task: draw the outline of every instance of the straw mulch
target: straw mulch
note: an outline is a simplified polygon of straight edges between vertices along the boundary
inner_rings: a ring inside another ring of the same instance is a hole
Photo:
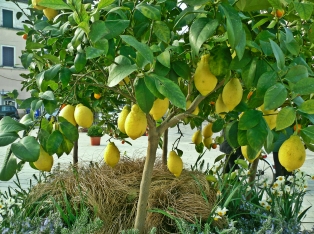
[[[72,167],[65,170],[55,171],[52,177],[48,183],[38,184],[32,191],[29,197],[31,203],[41,200],[44,196],[47,201],[52,197],[60,203],[64,201],[63,195],[66,190],[67,197],[75,208],[82,202],[82,197],[85,198],[84,204],[97,216],[104,221],[104,225],[102,233],[111,234],[119,233],[119,231],[129,229],[133,227],[136,213],[136,207],[144,163],[144,159],[138,159],[134,160],[124,157],[114,169],[104,164],[99,165],[95,164],[78,168],[76,172]],[[157,209],[168,212],[172,216],[183,219],[194,224],[196,220],[205,222],[209,216],[214,204],[216,200],[216,191],[211,187],[202,173],[184,170],[179,178],[175,178],[161,163],[156,163],[153,174],[149,198],[148,211],[146,222],[146,229],[149,230],[153,227],[157,227],[157,233],[178,233],[174,220],[160,213],[151,211]],[[214,223],[221,228],[224,224],[224,219]]]

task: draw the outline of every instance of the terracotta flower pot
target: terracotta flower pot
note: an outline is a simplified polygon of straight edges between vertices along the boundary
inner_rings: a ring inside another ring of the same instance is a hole
[[[100,145],[101,137],[90,137],[91,143],[91,145]]]

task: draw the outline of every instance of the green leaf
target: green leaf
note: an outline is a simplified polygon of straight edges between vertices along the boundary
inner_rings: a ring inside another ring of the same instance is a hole
[[[44,100],[55,100],[55,99],[54,95],[52,91],[45,91],[44,93],[40,93],[39,97]]]
[[[18,142],[11,145],[11,149],[14,155],[20,159],[24,161],[30,162],[34,162],[38,160],[40,151],[40,146],[36,139],[32,136],[26,136]]]
[[[217,119],[217,120],[213,122],[212,129],[212,131],[216,133],[221,131],[223,129],[225,121],[224,123],[224,120],[221,118]]]
[[[256,126],[252,128],[247,130],[247,137],[249,145],[250,146],[256,151],[258,152],[262,147],[263,146],[268,134],[267,128],[267,124],[265,123],[264,119],[260,119],[260,121]]]
[[[61,146],[63,151],[68,155],[70,154],[73,148],[74,144],[70,141],[68,139],[64,138]]]
[[[88,47],[85,49],[86,53],[86,59],[91,59],[99,57],[105,53],[105,51],[103,50],[92,47]]]
[[[273,139],[274,137],[272,131],[268,128],[267,127],[268,134],[265,142],[264,147],[265,150],[268,154],[272,152],[273,148]]]
[[[191,72],[190,68],[191,67],[187,66],[186,62],[180,61],[176,61],[172,63],[172,67],[178,76],[179,76],[187,80],[190,78]]]
[[[314,114],[314,99],[309,99],[311,100],[308,100],[304,102],[299,106],[298,110],[305,113],[310,114]]]
[[[285,28],[286,33],[286,37],[285,44],[286,47],[290,53],[297,56],[298,55],[300,51],[300,47],[298,42],[295,39],[292,32],[289,30],[291,29]]]
[[[238,130],[237,139],[240,146],[244,146],[248,145],[247,136],[247,131],[245,130],[239,130],[241,129]]]
[[[157,56],[157,60],[164,66],[168,68],[170,68],[170,54],[168,50],[166,50]]]
[[[46,59],[50,61],[55,64],[59,64],[60,62],[59,58],[51,54],[43,54],[42,57],[44,59]]]
[[[108,80],[108,86],[111,87],[112,87],[118,84],[119,82],[132,73],[137,70],[137,66],[134,64],[132,65],[120,65],[114,66],[114,67],[111,71],[110,69]]]
[[[256,57],[243,69],[242,74],[242,79],[244,83],[247,88],[252,88],[250,87],[254,86],[255,75],[256,73],[257,63],[258,59]]]
[[[99,20],[92,23],[94,24],[91,25],[91,29],[89,33],[89,37],[93,44],[94,43],[95,43],[103,37],[110,32],[108,28],[106,27],[106,23],[103,21]]]
[[[26,126],[30,126],[34,123],[33,114],[32,116],[29,112],[29,114],[24,115],[20,120],[19,122],[24,125]]]
[[[246,110],[240,118],[238,128],[241,130],[247,130],[256,126],[260,121],[262,117],[262,112],[255,110],[248,110],[247,112]]]
[[[100,0],[100,2],[98,4],[97,8],[100,9],[104,8],[115,2],[115,0]]]
[[[154,59],[153,53],[149,47],[145,44],[138,41],[132,36],[126,35],[122,35],[119,37],[121,37],[123,41],[133,47],[144,57],[151,63],[153,63]]]
[[[229,144],[232,148],[236,148],[240,146],[239,145],[237,138],[238,128],[238,121],[234,121],[229,123],[228,123],[225,129],[225,133],[226,139]]]
[[[57,102],[56,100],[49,100],[43,99],[44,106],[46,111],[48,112],[46,113],[52,114],[55,110],[58,107]]]
[[[84,69],[87,62],[86,58],[86,54],[84,53],[77,53],[74,61],[74,65],[77,72],[79,72],[83,70]]]
[[[6,153],[4,161],[0,170],[0,180],[3,181],[8,181],[15,175],[17,168],[17,162],[16,158],[12,153],[10,149],[8,148]]]
[[[314,126],[308,126],[308,127],[301,129],[300,132],[308,137],[313,141],[314,141]]]
[[[208,0],[196,0],[198,1],[192,0],[183,0],[183,2],[189,5],[194,6],[200,6],[204,4],[208,3]]]
[[[204,42],[215,33],[218,26],[219,25],[218,20],[214,19],[215,20],[211,20],[207,18],[200,18],[195,20],[191,26],[190,32],[189,35],[189,39],[192,51],[192,53],[194,56],[198,55],[199,51],[199,50]]]
[[[154,74],[151,74],[148,76],[154,79],[155,79],[155,83],[158,91],[163,95],[168,98],[173,105],[185,110],[186,106],[186,100],[184,95],[181,90],[179,86],[172,81],[164,77],[159,76]]]
[[[268,88],[265,94],[264,100],[264,104],[265,110],[270,110],[275,109],[281,106],[285,101],[287,97],[288,93],[284,85],[280,83],[278,83]]]
[[[304,78],[307,78],[309,75],[308,71],[306,67],[302,65],[296,65],[292,67],[291,67],[287,73],[284,78],[289,81],[293,83],[297,83],[299,81]]]
[[[314,93],[314,78],[304,78],[299,81],[292,87],[292,91],[296,93],[296,94],[303,95],[309,95],[313,93]]]
[[[39,98],[31,97],[26,99],[25,99],[20,106],[21,109],[25,109],[30,108],[31,104],[34,100],[39,100]]]
[[[28,69],[28,68],[32,62],[33,58],[33,53],[23,53],[21,57],[21,61],[24,68],[27,69]]]
[[[283,69],[285,65],[285,57],[281,49],[273,40],[269,39],[272,49],[273,52],[277,62],[277,66],[279,69]]]
[[[277,73],[274,71],[270,71],[268,72],[264,72],[266,73],[262,74],[258,80],[256,92],[256,95],[259,97],[264,97],[265,94],[268,89],[272,86],[276,84],[277,77]]]
[[[72,8],[62,0],[40,0],[42,1],[38,1],[38,5],[57,10],[62,10],[64,9],[71,10]]]
[[[58,130],[56,130],[52,132],[52,133],[49,137],[46,143],[46,149],[48,154],[51,155],[57,152],[58,149],[61,145],[63,141],[63,137],[60,131]]]
[[[138,10],[146,17],[153,20],[159,21],[161,20],[161,16],[160,11],[156,8],[152,6],[145,3],[144,3],[136,5],[136,9]]]
[[[304,20],[308,20],[310,19],[313,12],[313,3],[302,3],[293,1],[295,2],[293,2],[295,9],[300,17],[300,18]]]
[[[169,28],[165,22],[161,21],[155,21],[153,25],[153,31],[157,38],[158,38],[162,41],[166,43],[169,43],[171,37],[170,33],[171,33]]]
[[[31,50],[40,49],[46,46],[44,44],[28,41],[26,43],[26,47],[24,47],[28,50]]]
[[[19,138],[19,135],[15,132],[1,132],[0,135],[0,147],[8,145],[12,143],[17,139]]]
[[[266,0],[260,1],[262,0],[239,0],[238,2],[237,0],[236,6],[242,11],[257,11],[265,9],[267,9],[271,6],[269,2]]]
[[[247,155],[250,160],[253,160],[259,152],[261,148],[260,149],[256,149],[252,147],[249,145],[247,145]]]
[[[61,80],[63,87],[67,86],[68,85],[71,78],[71,76],[72,74],[70,69],[66,67],[63,67],[60,69],[59,78]]]
[[[105,21],[105,25],[109,30],[109,34],[107,34],[105,35],[105,39],[109,39],[107,40],[114,38],[118,36],[122,33],[123,33],[125,29],[129,26],[130,22],[129,20],[107,20]]]
[[[161,94],[158,90],[156,86],[156,81],[154,77],[150,77],[149,75],[145,74],[144,79],[146,86],[154,96],[160,99],[164,99],[164,95]]]
[[[153,103],[155,99],[154,95],[152,94],[146,85],[144,79],[142,78],[137,78],[134,83],[135,93],[136,100],[141,110],[146,113],[149,113],[153,105]]]
[[[235,50],[239,59],[242,59],[246,48],[246,35],[245,30],[242,30],[240,37],[240,40],[238,44],[236,45]]]
[[[26,130],[27,128],[26,126],[14,120],[10,117],[8,116],[6,116],[2,118],[0,122],[0,133],[17,132],[21,131],[22,130]]]
[[[77,28],[75,31],[74,35],[71,41],[72,46],[75,48],[76,48],[80,45],[85,34],[84,30],[80,29],[82,28]]]
[[[294,108],[292,107],[283,107],[278,114],[276,121],[276,131],[278,131],[286,128],[292,125],[294,122],[296,118],[296,113]]]
[[[61,68],[61,64],[59,64],[52,66],[52,67],[45,71],[44,76],[46,80],[50,80],[54,79],[56,75],[57,75]]]
[[[69,140],[72,142],[74,142],[78,140],[79,136],[77,127],[72,124],[63,118],[59,116],[58,119],[60,122],[59,126],[60,128],[61,133]]]

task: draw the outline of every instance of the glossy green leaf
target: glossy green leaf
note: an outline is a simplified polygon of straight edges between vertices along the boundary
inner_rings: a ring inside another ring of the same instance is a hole
[[[195,20],[191,26],[189,37],[190,44],[192,49],[193,55],[198,55],[199,50],[204,42],[215,33],[216,29],[219,25],[218,20],[211,20],[207,18],[200,18]]]
[[[183,0],[183,2],[189,5],[194,6],[198,6],[208,3],[208,0],[196,0],[198,1],[192,0]]]
[[[296,112],[294,108],[292,107],[284,107],[279,111],[276,122],[276,131],[278,131],[286,128],[292,125],[294,122],[296,118]]]
[[[85,33],[81,28],[77,28],[75,31],[74,35],[71,41],[72,46],[75,48],[76,48],[80,45],[85,34]]]
[[[72,142],[66,138],[64,138],[62,143],[61,146],[63,151],[68,155],[70,154],[72,150],[74,145],[73,142]]]
[[[136,100],[141,110],[146,113],[149,113],[153,105],[153,103],[155,99],[154,95],[152,94],[146,85],[144,79],[142,78],[137,78],[134,83],[135,93]]]
[[[309,95],[313,93],[314,93],[314,78],[304,78],[299,81],[292,87],[292,91],[296,93],[296,94],[303,95]]]
[[[267,129],[268,132],[267,137],[264,145],[264,149],[268,154],[272,152],[273,148],[273,142],[274,136],[272,132],[268,127]]]
[[[239,145],[237,138],[238,130],[238,121],[234,121],[229,123],[228,123],[225,129],[225,133],[226,139],[229,144],[232,148],[236,148],[240,146]]]
[[[12,153],[10,149],[8,148],[5,156],[4,161],[0,170],[0,180],[3,181],[8,181],[15,175],[17,168],[17,162],[16,158]]]
[[[255,159],[257,154],[258,154],[261,148],[260,149],[256,149],[252,147],[249,145],[247,145],[247,155],[250,160],[251,160]]]
[[[99,20],[92,23],[91,28],[89,33],[89,37],[93,44],[94,43],[95,43],[103,37],[110,32],[108,28],[106,27],[106,23],[103,21]]]
[[[265,9],[265,10],[269,8],[271,6],[269,2],[266,0],[260,1],[262,0],[240,0],[236,2],[236,6],[242,11],[256,11]]]
[[[24,47],[28,50],[31,50],[40,49],[44,47],[45,47],[45,45],[40,43],[29,41],[26,42],[26,47]]]
[[[153,31],[157,38],[158,38],[162,41],[166,43],[169,43],[170,41],[171,33],[169,28],[165,22],[161,21],[155,21],[153,25]]]
[[[98,4],[97,8],[100,9],[104,8],[115,2],[115,0],[100,0]]]
[[[293,2],[295,9],[300,17],[300,18],[304,20],[308,20],[310,19],[313,12],[313,3],[295,2]]]
[[[67,86],[68,85],[71,78],[72,73],[71,73],[70,69],[66,67],[63,67],[60,69],[59,78],[61,81],[63,87]]]
[[[92,47],[88,47],[85,49],[86,53],[86,59],[91,59],[99,57],[105,53],[105,51],[103,50]]]
[[[298,110],[305,113],[310,114],[314,114],[314,99],[309,99],[311,100],[308,100],[304,102],[299,106]]]
[[[239,128],[237,135],[237,140],[240,146],[243,146],[248,145],[247,135],[247,131],[245,130],[240,130]]]
[[[24,100],[23,101],[21,105],[20,104],[20,108],[25,109],[29,108],[31,107],[31,103],[35,100],[39,100],[40,99],[35,97],[31,97],[29,98],[28,98]]]
[[[143,3],[136,6],[137,11],[138,10],[146,17],[153,20],[160,21],[161,19],[161,15],[159,10],[151,5],[145,4],[147,3]]]
[[[257,58],[253,58],[253,60],[243,69],[242,74],[242,80],[247,88],[250,88],[255,85],[254,84],[255,77],[257,64]]]
[[[247,45],[246,44],[246,35],[245,30],[242,30],[240,36],[239,34],[240,38],[239,42],[236,46],[235,49],[236,53],[240,60],[241,59],[242,59],[244,55],[245,50]]]
[[[0,122],[0,133],[17,132],[21,131],[22,130],[26,130],[27,128],[26,126],[14,120],[10,117],[8,116],[6,116],[2,118]]]
[[[256,151],[259,151],[262,147],[263,146],[268,134],[267,127],[265,121],[262,119],[260,119],[260,122],[254,127],[247,130],[247,137],[249,145],[250,146]]]
[[[277,73],[274,71],[268,71],[270,72],[266,72],[259,77],[257,85],[256,94],[256,95],[260,97],[264,97],[265,94],[268,89],[272,86],[276,84],[277,80]]]
[[[178,76],[183,78],[187,80],[189,79],[191,75],[191,71],[189,66],[185,63],[187,62],[181,61],[176,61],[172,63],[172,67]]]
[[[36,139],[32,136],[27,136],[23,138],[18,142],[11,145],[11,149],[14,155],[20,159],[29,162],[34,162],[38,160],[40,151],[40,146]]]
[[[281,106],[285,101],[287,97],[288,93],[284,85],[280,83],[278,83],[268,88],[265,94],[264,100],[264,104],[265,110],[270,110],[275,109]]]
[[[156,86],[156,79],[153,77],[148,76],[150,75],[145,74],[144,79],[146,86],[154,96],[160,99],[164,99],[165,96],[161,94],[158,90]]]
[[[129,20],[106,20],[105,23],[105,25],[109,31],[109,34],[107,34],[104,36],[106,40],[107,38],[108,40],[116,37],[123,33],[125,29],[129,26],[130,22]]]
[[[297,83],[299,81],[304,78],[307,78],[309,75],[308,71],[306,67],[302,65],[296,65],[292,67],[288,70],[288,71],[284,78],[289,81],[293,83]]]
[[[57,57],[53,55],[49,54],[45,54],[41,56],[43,57],[41,58],[49,60],[51,63],[55,64],[59,64],[60,63],[60,59]]]
[[[285,27],[286,35],[285,45],[289,52],[292,54],[297,56],[298,55],[300,51],[300,47],[298,42],[295,39],[293,34],[290,29],[289,29]]]
[[[72,124],[71,123],[67,121],[63,118],[59,116],[58,119],[60,121],[59,128],[60,126],[60,130],[65,137],[72,142],[74,142],[78,140],[79,136],[77,127]]]
[[[260,121],[262,117],[262,112],[255,110],[248,110],[247,112],[246,110],[240,118],[238,128],[241,130],[247,130],[256,126]]]
[[[87,62],[86,58],[86,54],[84,53],[77,53],[75,57],[74,64],[76,71],[79,72],[83,70],[84,69]]]
[[[133,37],[128,35],[122,35],[120,36],[124,42],[128,44],[134,48],[140,53],[141,53],[143,57],[144,57],[151,63],[153,63],[154,58],[153,53],[149,47],[145,44],[138,41]]]
[[[170,54],[168,50],[166,50],[157,56],[157,60],[164,66],[168,68],[170,68]]]
[[[281,49],[273,40],[269,39],[272,49],[273,52],[277,62],[277,66],[279,69],[283,69],[285,65],[285,57],[282,50]]]
[[[34,100],[31,104],[31,110],[35,111],[34,112],[42,107],[43,103],[43,101],[41,100]]]
[[[29,112],[29,114],[24,115],[20,120],[19,122],[24,125],[26,126],[30,126],[34,124],[34,120],[33,115],[32,116]]]
[[[114,66],[114,67],[109,73],[108,82],[108,86],[111,87],[112,87],[118,84],[119,82],[132,73],[137,70],[137,66],[133,64],[134,65],[120,65]]]
[[[33,53],[23,53],[21,56],[21,60],[22,64],[25,69],[29,69],[28,68],[32,62],[33,58]]]
[[[58,107],[57,102],[56,100],[48,100],[44,99],[43,101],[45,109],[48,112],[46,113],[52,114],[55,110]]]
[[[218,118],[217,120],[213,122],[212,129],[212,131],[216,133],[222,131],[223,127],[224,127],[224,123],[225,123],[223,119],[222,118]]]
[[[15,132],[0,132],[0,147],[8,145],[12,143],[17,139],[19,138],[19,135]]]
[[[230,64],[232,60],[231,51],[230,53],[230,48],[225,45],[220,45],[222,46],[215,46],[210,52],[210,56],[208,61],[209,65],[209,68],[212,73],[213,74],[217,77],[224,77],[230,70]]]
[[[308,127],[301,129],[300,132],[308,137],[313,141],[314,141],[314,126],[308,126]]]
[[[38,5],[57,10],[67,10],[65,9],[71,10],[71,7],[63,1],[61,0],[40,0],[42,1],[38,1]]]
[[[44,93],[40,93],[39,97],[42,99],[47,100],[54,100],[55,99],[54,94],[52,91],[45,91]]]
[[[46,143],[46,150],[49,155],[51,155],[57,152],[58,149],[61,145],[63,141],[63,137],[61,132],[58,130],[56,130],[52,132],[52,133],[49,137]]]

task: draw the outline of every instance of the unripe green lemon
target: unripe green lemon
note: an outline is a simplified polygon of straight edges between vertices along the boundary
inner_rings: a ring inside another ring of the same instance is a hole
[[[119,161],[120,159],[120,152],[119,150],[114,143],[115,142],[109,142],[109,143],[106,147],[104,153],[104,159],[107,165],[108,165],[113,168],[113,166],[114,168]]]
[[[179,177],[180,176],[183,169],[183,163],[181,157],[179,157],[175,151],[170,151],[168,157],[167,164],[169,171],[177,177]]]
[[[134,104],[131,109],[131,111],[127,116],[126,120],[125,121],[125,126],[124,124],[126,134],[132,139],[134,140],[138,138],[143,135],[146,131],[147,125],[147,120],[146,115],[140,108],[137,104]]]

